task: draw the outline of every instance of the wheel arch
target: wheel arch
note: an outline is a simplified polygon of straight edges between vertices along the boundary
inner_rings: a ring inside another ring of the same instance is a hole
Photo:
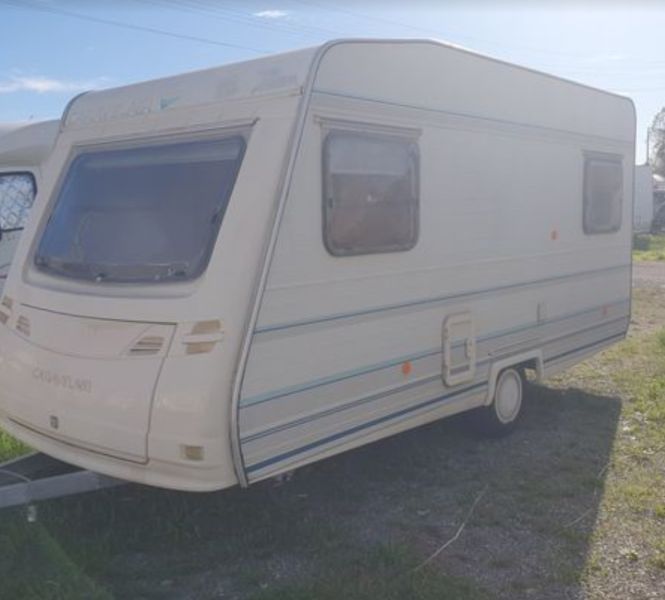
[[[536,373],[536,377],[537,381],[541,381],[544,376],[544,363],[542,355],[542,350],[537,349],[493,361],[490,367],[488,379],[488,388],[486,397],[483,406],[489,406],[493,399],[499,374],[506,368],[515,368],[520,367],[533,369]]]

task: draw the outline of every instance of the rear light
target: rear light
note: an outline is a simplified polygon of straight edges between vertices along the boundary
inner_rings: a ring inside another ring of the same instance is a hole
[[[186,348],[186,354],[197,354],[210,352],[218,342],[222,341],[224,334],[222,324],[220,320],[208,320],[206,321],[199,321],[194,324],[190,333],[183,336],[182,341]]]
[[[186,460],[197,461],[202,461],[204,458],[204,447],[195,445],[181,445],[181,449],[182,455]]]
[[[22,315],[20,315],[17,320],[16,325],[16,330],[28,338],[30,335],[30,322],[28,318]]]
[[[11,316],[12,312],[13,305],[13,301],[9,296],[4,296],[0,304],[0,324],[6,324]]]

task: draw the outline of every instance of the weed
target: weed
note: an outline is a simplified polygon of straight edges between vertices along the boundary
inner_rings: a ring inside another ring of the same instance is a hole
[[[3,431],[0,430],[0,462],[2,462],[26,453],[30,450],[26,445],[20,442]]]
[[[661,235],[640,235],[634,237],[633,250],[633,260],[638,261],[660,261],[665,260],[665,236]]]

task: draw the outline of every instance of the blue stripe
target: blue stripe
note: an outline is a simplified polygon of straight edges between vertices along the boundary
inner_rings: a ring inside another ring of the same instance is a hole
[[[287,396],[373,372],[396,366],[406,361],[412,361],[440,354],[442,350],[438,347],[417,353],[406,355],[345,372],[335,374],[306,383],[293,385],[278,390],[274,390],[241,400],[240,410],[245,408]],[[571,318],[594,312],[608,305],[604,304],[580,311],[560,316],[540,323],[536,322],[512,328],[497,331],[478,338],[480,342],[489,341],[507,335],[531,329],[535,329]],[[610,305],[615,306],[626,303],[627,299]],[[463,341],[453,346],[457,347],[463,345]]]
[[[417,404],[355,426],[346,430],[336,433],[254,464],[246,468],[247,473],[254,472],[320,446],[324,445],[385,422],[408,414],[428,406],[432,406],[487,387],[487,382],[481,382],[448,395],[440,396],[421,402]],[[607,337],[602,339],[559,354],[544,362],[553,362],[569,355],[624,337],[623,333]]]
[[[404,308],[461,299],[481,295],[558,281],[562,280],[629,268],[630,264],[585,271],[548,278],[471,291],[462,292],[445,296],[441,296],[401,303],[370,308],[346,313],[342,313],[298,321],[255,328],[254,334],[260,334],[333,321]]]
[[[348,436],[368,428],[410,413],[425,407],[434,405],[480,389],[486,387],[487,383],[483,382],[446,396],[439,396],[433,399],[427,400],[413,406],[405,408],[393,413],[372,420],[353,427],[347,430],[334,434],[265,460],[247,467],[246,470],[249,473],[256,471],[299,454]]]
[[[593,347],[599,345],[606,343],[613,340],[617,340],[625,337],[625,332],[620,334],[616,334],[611,336],[592,343],[587,344],[579,347],[559,354],[549,358],[544,361],[546,364],[551,362],[555,362],[565,357],[582,351]]]
[[[395,394],[441,379],[441,372],[394,387],[387,391],[376,392],[362,397],[353,401],[318,412],[283,424],[278,426],[263,430],[240,439],[242,443],[248,443],[280,432],[295,427],[359,406]]]
[[[371,394],[350,402],[296,420],[249,435],[240,439],[244,443],[248,443],[312,421],[349,409],[416,387],[430,383],[440,378],[442,373],[438,372],[433,375],[421,378],[421,379],[397,386],[389,390]],[[553,343],[584,332],[602,327],[627,318],[621,317],[554,338],[545,343]],[[481,367],[492,361],[488,357],[476,363],[476,367]],[[520,353],[536,349],[538,345],[520,349]],[[578,352],[587,347],[582,346],[564,354]],[[596,345],[604,342],[603,341],[591,343],[591,345]],[[545,362],[557,360],[555,357],[544,361]],[[624,334],[618,334],[612,337],[619,337]]]

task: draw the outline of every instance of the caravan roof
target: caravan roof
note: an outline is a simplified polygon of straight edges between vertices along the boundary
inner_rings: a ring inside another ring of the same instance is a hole
[[[172,110],[192,108],[278,95],[299,95],[316,78],[315,92],[342,91],[343,86],[358,93],[367,85],[368,76],[359,48],[369,44],[376,49],[383,47],[386,54],[378,58],[386,63],[382,73],[375,75],[401,78],[401,87],[405,94],[423,102],[417,91],[427,88],[443,89],[446,96],[443,105],[456,105],[461,115],[476,107],[468,105],[469,96],[460,91],[461,103],[436,81],[453,76],[455,87],[462,83],[467,87],[482,85],[489,95],[473,100],[485,106],[487,97],[494,97],[496,106],[514,103],[508,101],[517,93],[538,95],[531,104],[536,106],[542,92],[543,110],[536,115],[522,115],[525,121],[541,122],[543,113],[563,111],[546,111],[545,107],[556,101],[563,87],[572,98],[597,97],[598,101],[616,94],[476,53],[451,44],[429,39],[341,39],[327,42],[323,45],[114,88],[84,93],[73,99],[63,115],[63,130],[134,117],[140,118]],[[565,120],[549,125],[570,130],[581,129],[592,135],[604,130],[604,124],[579,122],[579,112],[564,111]],[[532,81],[541,80],[540,89],[513,90],[505,81],[506,74],[522,72],[532,74]],[[414,72],[406,73],[395,60],[410,64],[414,61],[421,66]],[[426,104],[441,105],[443,98],[431,96]],[[497,110],[497,120],[510,117]],[[339,72],[340,64],[347,64],[346,72]],[[331,69],[337,71],[333,77],[326,76]],[[630,140],[631,131],[624,136]]]
[[[13,127],[3,132],[0,129],[0,164],[3,168],[14,167],[22,167],[26,165],[39,165],[51,150],[58,131],[60,121],[57,119]]]

